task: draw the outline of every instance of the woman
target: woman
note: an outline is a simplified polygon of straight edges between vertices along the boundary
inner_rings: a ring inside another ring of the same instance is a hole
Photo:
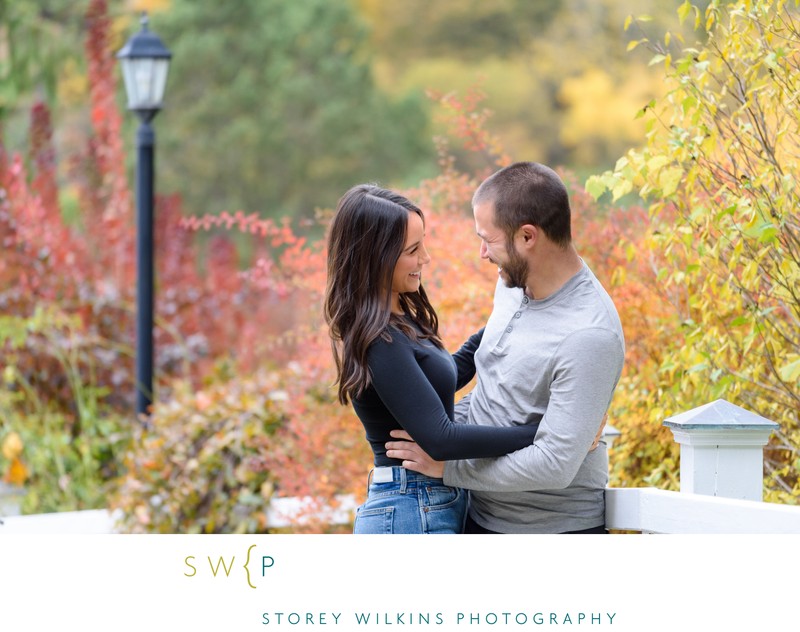
[[[329,231],[325,315],[329,328],[337,371],[338,399],[345,406],[351,400],[375,456],[366,502],[357,510],[354,533],[461,533],[465,516],[467,498],[466,491],[445,486],[443,481],[404,469],[399,461],[387,457],[384,442],[391,440],[390,431],[402,428],[409,432],[424,450],[437,460],[491,457],[506,454],[532,444],[537,425],[497,428],[453,423],[455,391],[466,385],[475,374],[473,355],[479,344],[483,330],[472,336],[453,357],[445,350],[438,333],[438,318],[422,286],[422,268],[431,261],[424,244],[425,223],[422,211],[403,196],[385,189],[366,184],[353,187],[340,200]]]

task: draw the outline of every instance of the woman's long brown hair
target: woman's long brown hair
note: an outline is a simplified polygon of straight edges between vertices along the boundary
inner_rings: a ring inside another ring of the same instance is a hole
[[[338,401],[343,404],[360,395],[369,386],[371,378],[367,363],[367,349],[379,336],[391,342],[390,324],[413,339],[428,339],[438,347],[443,348],[438,332],[438,318],[421,284],[417,292],[400,294],[401,310],[418,326],[419,332],[404,319],[391,311],[391,291],[394,269],[405,244],[409,212],[417,213],[425,221],[421,210],[404,197],[394,192],[367,183],[351,187],[340,199],[329,230],[327,249],[327,284],[324,305],[324,314],[328,326],[337,373]]]

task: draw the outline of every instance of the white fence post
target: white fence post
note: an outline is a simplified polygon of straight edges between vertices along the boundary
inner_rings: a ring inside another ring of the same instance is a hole
[[[0,519],[5,516],[16,516],[20,514],[20,503],[24,493],[22,488],[4,483],[0,481]]]
[[[680,492],[758,501],[763,500],[763,447],[778,424],[724,400],[717,400],[708,404],[666,419],[663,424],[671,429],[675,439],[680,445]]]
[[[608,450],[612,448],[614,442],[621,436],[621,432],[615,427],[607,423],[604,429],[602,434],[602,438],[605,442]]]

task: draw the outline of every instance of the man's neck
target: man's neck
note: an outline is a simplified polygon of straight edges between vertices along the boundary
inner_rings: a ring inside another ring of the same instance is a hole
[[[562,287],[576,274],[583,268],[583,262],[572,244],[563,250],[554,244],[548,244],[548,248],[543,252],[537,253],[536,260],[529,264],[529,272],[525,292],[530,297],[537,300],[544,299],[558,291]]]

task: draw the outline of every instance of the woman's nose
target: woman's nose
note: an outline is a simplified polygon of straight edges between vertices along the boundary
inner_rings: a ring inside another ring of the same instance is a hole
[[[431,257],[426,248],[424,246],[421,250],[421,261],[422,265],[426,265],[427,264],[431,261]]]

